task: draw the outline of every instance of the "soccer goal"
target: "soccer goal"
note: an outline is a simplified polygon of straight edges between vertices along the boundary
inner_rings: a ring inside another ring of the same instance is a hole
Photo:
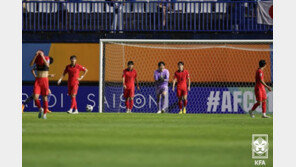
[[[135,89],[134,104],[133,112],[153,113],[157,112],[155,85],[153,74],[158,67],[158,62],[161,61],[165,62],[165,68],[169,70],[170,75],[169,79],[168,102],[167,113],[176,113],[179,111],[177,102],[176,91],[172,92],[172,81],[175,73],[178,69],[177,62],[184,61],[184,69],[189,71],[191,82],[191,89],[188,93],[188,100],[187,113],[243,113],[251,108],[255,101],[254,89],[255,81],[255,73],[258,67],[258,62],[262,59],[266,60],[267,65],[264,71],[264,79],[269,85],[273,85],[273,55],[272,40],[138,40],[116,39],[101,39],[100,43],[99,102],[99,112],[125,112],[125,105],[123,95],[122,72],[127,66],[127,61],[133,61],[140,87],[140,90]],[[267,92],[267,112],[272,112],[272,92]],[[261,112],[261,107],[256,110]]]

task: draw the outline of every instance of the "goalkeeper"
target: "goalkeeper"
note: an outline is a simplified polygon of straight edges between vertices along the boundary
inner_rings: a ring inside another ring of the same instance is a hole
[[[168,90],[169,72],[166,68],[165,70],[165,63],[162,61],[158,63],[158,69],[154,71],[154,77],[156,88],[157,103],[158,111],[157,113],[160,114],[160,113],[164,113],[168,106],[168,96],[167,98]]]

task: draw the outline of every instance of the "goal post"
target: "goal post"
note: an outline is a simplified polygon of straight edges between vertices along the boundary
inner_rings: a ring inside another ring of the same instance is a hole
[[[164,61],[166,69],[170,71],[168,97],[168,106],[167,111],[170,113],[177,113],[178,109],[176,93],[172,91],[172,81],[175,73],[178,69],[177,62],[184,61],[184,67],[189,72],[192,84],[191,89],[188,93],[188,105],[187,109],[188,113],[244,113],[251,108],[255,101],[254,90],[255,74],[259,60],[263,59],[267,61],[267,66],[264,72],[264,78],[267,83],[273,85],[273,57],[272,40],[175,40],[107,39],[100,39],[99,96],[99,112],[125,112],[125,108],[123,96],[122,73],[127,66],[127,61],[132,61],[135,63],[134,68],[137,72],[140,89],[135,91],[134,106],[133,112],[156,113],[156,96],[153,75],[159,61]],[[267,92],[267,111],[272,113],[272,92]],[[261,112],[260,106],[256,111]]]

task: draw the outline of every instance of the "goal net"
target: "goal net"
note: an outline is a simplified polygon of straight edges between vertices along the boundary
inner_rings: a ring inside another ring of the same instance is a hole
[[[99,112],[125,112],[125,101],[123,95],[122,75],[128,61],[133,61],[140,87],[140,90],[135,89],[134,106],[132,112],[156,113],[157,109],[155,84],[153,75],[155,70],[158,69],[158,62],[162,61],[165,62],[165,68],[169,70],[170,75],[169,80],[168,100],[167,113],[178,113],[178,99],[175,92],[172,91],[172,83],[175,73],[178,69],[177,62],[184,61],[184,69],[189,71],[191,82],[191,89],[188,93],[188,98],[187,113],[244,113],[250,110],[255,101],[254,87],[255,83],[255,73],[258,67],[258,62],[262,59],[266,60],[267,65],[264,71],[264,79],[268,84],[272,86],[273,80],[272,74],[273,68],[273,56],[272,41],[263,40],[259,41],[253,40],[208,40],[206,41],[200,40],[120,40],[105,39],[100,41],[100,83]],[[267,92],[267,112],[272,112],[272,92]],[[257,111],[262,112],[259,106]]]

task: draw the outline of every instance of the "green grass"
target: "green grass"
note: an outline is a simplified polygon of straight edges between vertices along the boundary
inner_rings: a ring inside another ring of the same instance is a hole
[[[153,167],[157,166],[162,167],[166,166],[171,167],[181,166],[184,167],[249,167],[254,166],[254,161],[251,156],[251,146],[252,134],[269,134],[269,158],[265,161],[268,167],[272,166],[273,150],[273,126],[272,119],[261,119],[258,114],[254,120],[246,115],[216,114],[189,114],[185,115],[169,114],[135,114],[115,113],[111,114],[85,113],[81,113],[78,115],[71,115],[64,113],[54,113],[48,114],[48,120],[37,119],[37,113],[23,113],[23,167],[126,167]]]

